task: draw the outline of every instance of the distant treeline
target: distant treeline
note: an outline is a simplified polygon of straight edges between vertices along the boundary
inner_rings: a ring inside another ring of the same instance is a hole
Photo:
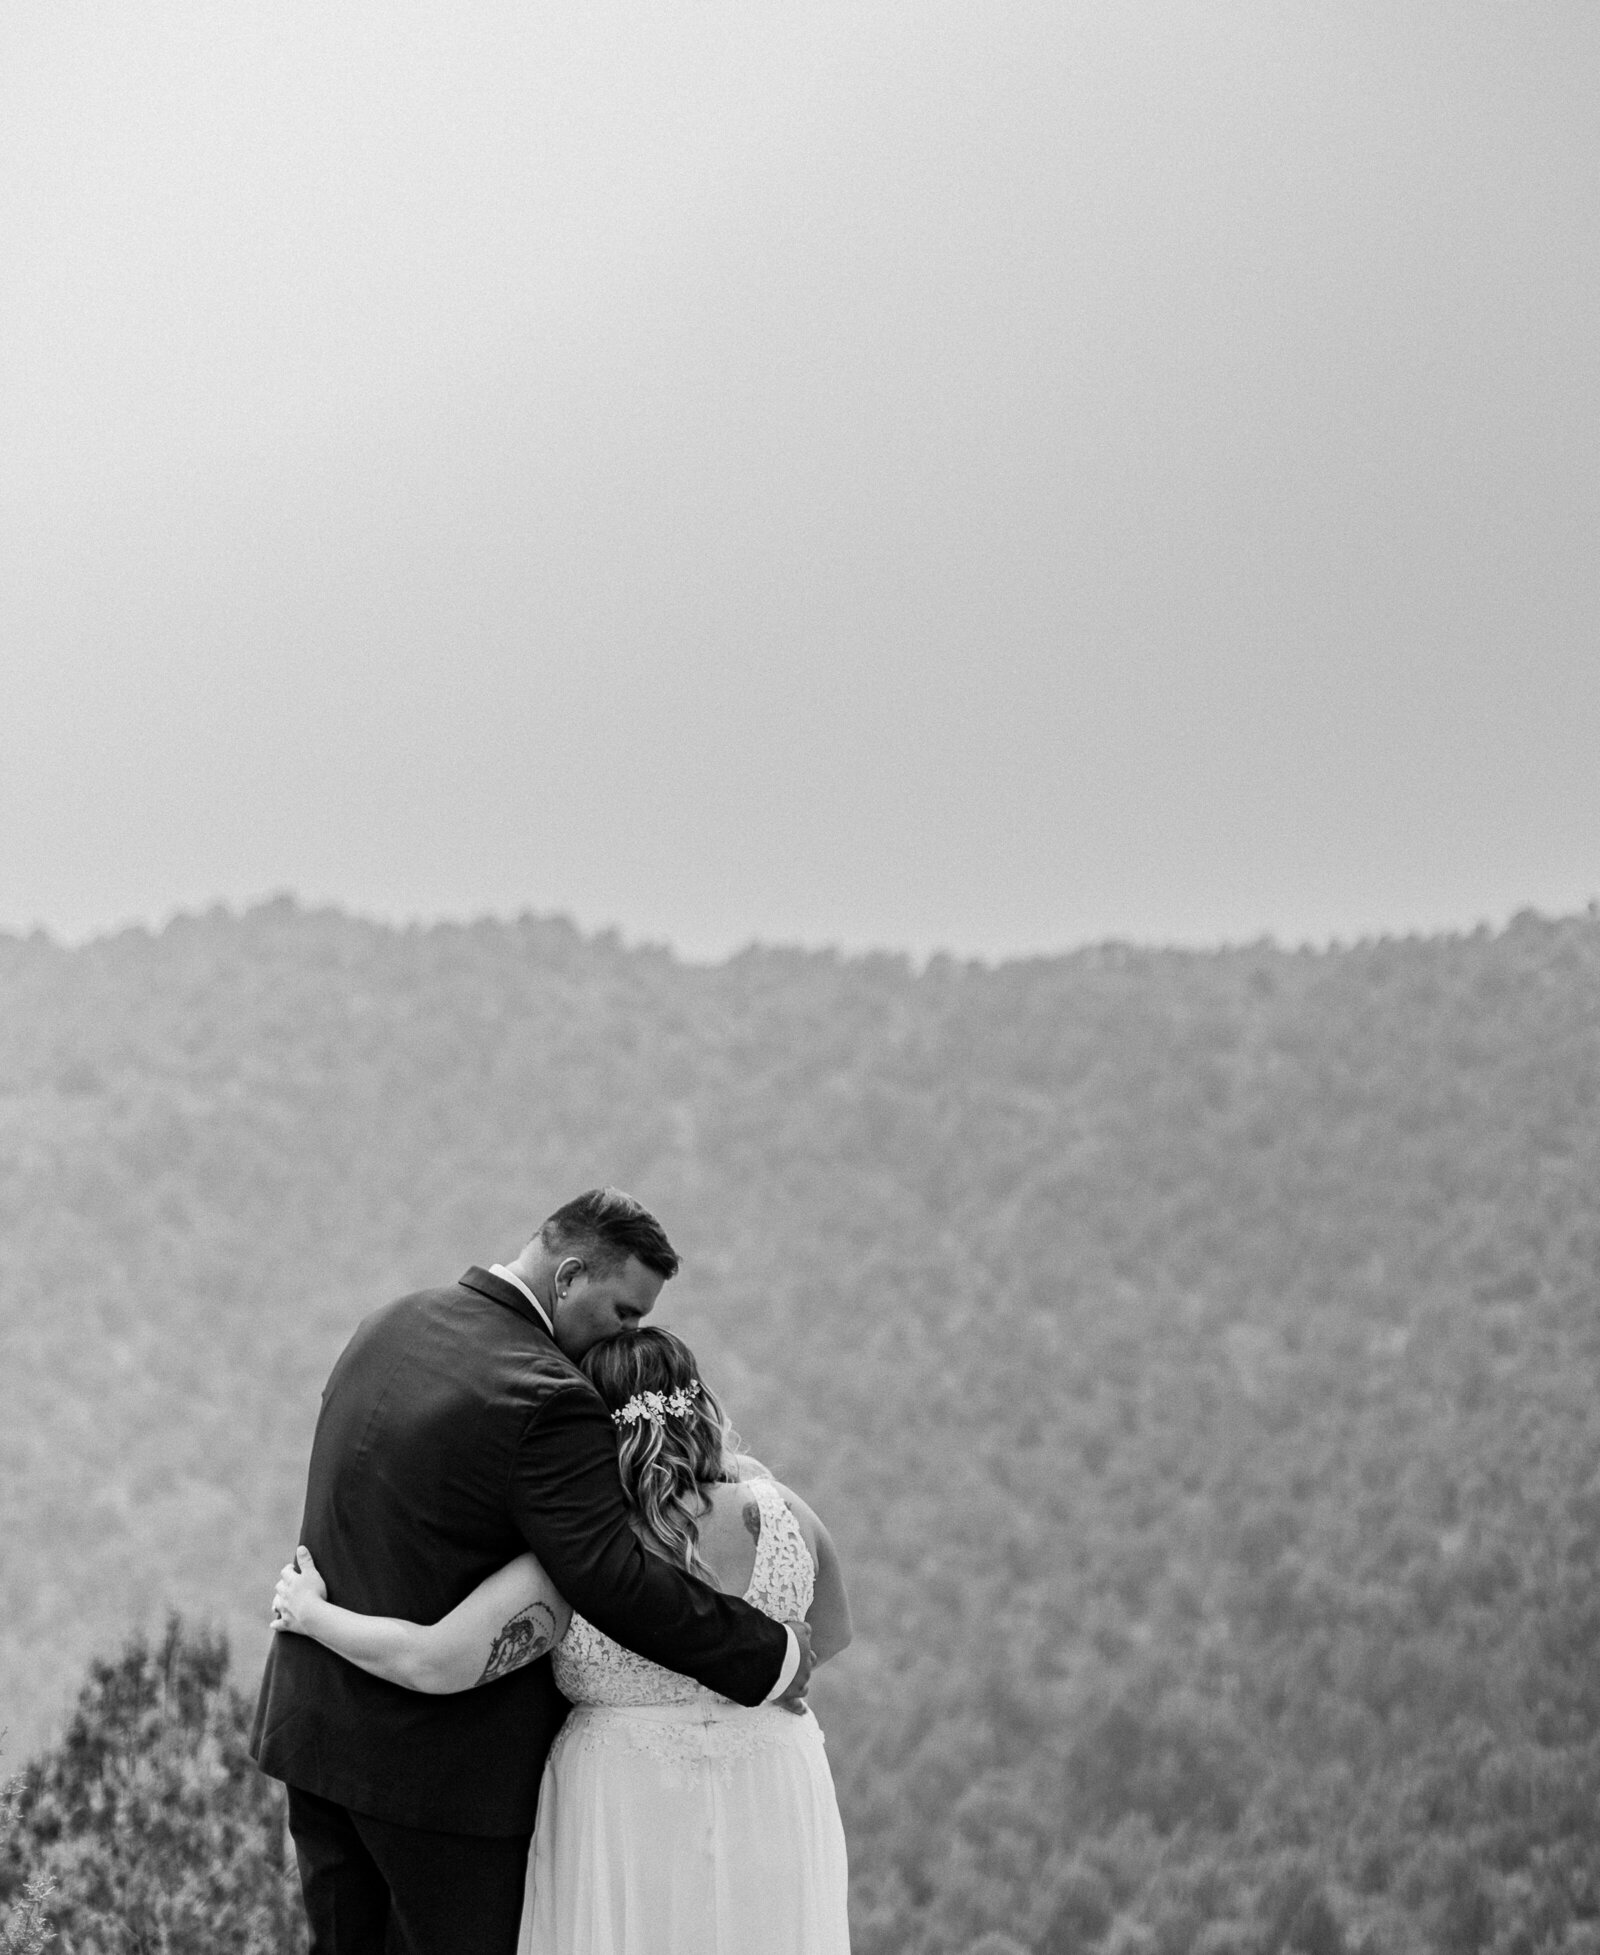
[[[281,902],[65,948],[0,937],[0,1539],[0,1719],[14,1760],[49,1743],[25,1800],[45,1801],[69,1698],[89,1668],[177,1610],[232,1635],[236,1685],[252,1690],[273,1573],[292,1543],[320,1381],[358,1316],[395,1293],[513,1251],[559,1198],[600,1180],[626,1185],[662,1214],[686,1259],[660,1310],[692,1340],[749,1442],[826,1515],[848,1564],[859,1640],[816,1688],[850,1836],[858,1955],[1557,1955],[1600,1954],[1600,915],[1308,953],[1258,945],[1211,954],[1110,947],[998,966],[756,949],[708,969],[549,920],[398,931]],[[61,1853],[22,1822],[8,1880]]]

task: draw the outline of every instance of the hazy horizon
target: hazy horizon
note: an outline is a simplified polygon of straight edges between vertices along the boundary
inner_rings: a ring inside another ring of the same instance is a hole
[[[1,928],[82,937],[282,889],[389,919],[548,912],[711,959],[753,940],[1009,957],[1097,942],[1340,941],[1580,910],[1600,892],[1600,239],[1599,9],[1141,2],[1124,8],[656,10],[627,5],[220,12],[192,1],[130,13],[95,0],[70,11],[23,3],[0,20],[0,264],[9,356],[0,370]]]
[[[75,951],[134,930],[158,935],[176,923],[204,920],[219,911],[235,920],[285,900],[306,916],[325,911],[391,931],[466,928],[485,923],[507,928],[530,918],[539,923],[567,923],[585,939],[615,935],[626,950],[665,950],[681,965],[719,965],[749,949],[834,954],[845,957],[904,956],[916,967],[945,955],[964,962],[994,966],[1115,945],[1141,951],[1213,952],[1246,949],[1264,943],[1279,951],[1335,952],[1369,942],[1467,938],[1485,930],[1497,936],[1526,914],[1554,924],[1600,911],[1600,898],[1559,909],[1526,904],[1506,913],[1426,926],[1385,927],[1294,937],[1263,930],[1252,936],[1189,938],[1108,934],[1050,946],[994,952],[942,943],[923,945],[866,940],[854,941],[748,936],[716,946],[687,948],[658,933],[635,932],[615,920],[585,920],[564,909],[545,909],[530,905],[515,911],[482,910],[440,915],[387,914],[332,898],[308,900],[281,888],[252,897],[176,905],[156,916],[131,917],[71,934],[38,923],[26,929],[0,923],[0,936],[23,937],[39,932],[59,947]]]

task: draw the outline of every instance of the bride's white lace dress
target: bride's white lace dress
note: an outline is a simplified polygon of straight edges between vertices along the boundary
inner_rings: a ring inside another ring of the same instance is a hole
[[[848,1955],[845,1842],[820,1729],[809,1711],[802,1717],[772,1706],[744,1708],[619,1646],[576,1614],[554,1657],[556,1682],[574,1706],[550,1754],[540,1793],[518,1955]],[[777,1620],[803,1617],[813,1600],[813,1566],[797,1522],[773,1482],[748,1482],[761,1510],[760,1537],[746,1600]]]

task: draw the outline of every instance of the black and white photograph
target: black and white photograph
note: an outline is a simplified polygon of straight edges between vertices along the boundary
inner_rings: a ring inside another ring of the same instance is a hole
[[[805,0],[805,4],[15,0],[0,12],[0,1955],[1600,1955],[1600,8],[1591,0]]]

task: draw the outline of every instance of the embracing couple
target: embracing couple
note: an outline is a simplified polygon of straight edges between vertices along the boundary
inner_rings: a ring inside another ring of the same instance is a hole
[[[747,1456],[686,1344],[644,1321],[679,1261],[659,1222],[626,1194],[596,1189],[557,1209],[511,1265],[469,1269],[457,1284],[404,1297],[364,1319],[331,1372],[315,1433],[300,1547],[279,1581],[251,1752],[264,1771],[284,1781],[314,1955],[847,1955],[845,1844],[820,1731],[804,1700],[812,1668],[850,1641],[849,1609],[830,1537],[807,1505]]]

